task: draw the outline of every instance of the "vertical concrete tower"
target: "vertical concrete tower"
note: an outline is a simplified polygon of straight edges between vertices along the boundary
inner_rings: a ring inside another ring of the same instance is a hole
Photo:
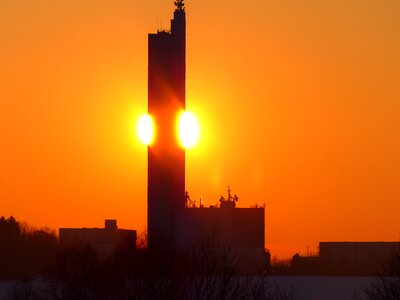
[[[155,140],[148,148],[148,241],[150,249],[175,246],[176,221],[177,212],[180,208],[184,208],[185,196],[185,151],[180,145],[177,136],[177,120],[181,111],[185,109],[185,77],[186,73],[185,52],[185,36],[186,32],[185,9],[183,0],[175,0],[175,6],[174,17],[171,21],[171,31],[159,31],[155,34],[149,34],[148,43],[148,112],[153,118],[155,125]]]

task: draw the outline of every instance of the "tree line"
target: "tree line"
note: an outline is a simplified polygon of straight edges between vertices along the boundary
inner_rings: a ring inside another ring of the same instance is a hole
[[[8,290],[7,299],[42,300],[55,299],[59,300],[124,299],[258,299],[275,300],[293,300],[292,292],[279,289],[264,276],[252,277],[243,277],[235,272],[235,258],[229,248],[216,247],[214,240],[210,238],[192,251],[171,251],[164,249],[150,250],[146,248],[145,236],[139,238],[140,247],[127,240],[122,240],[108,257],[99,257],[96,252],[90,245],[78,241],[61,245],[58,241],[55,233],[48,230],[34,230],[22,225],[12,217],[7,218],[1,217],[0,222],[0,241],[1,245],[0,270],[2,279],[13,279],[17,282]]]
[[[17,221],[13,216],[6,218],[3,215],[0,219],[0,279],[22,279],[29,278],[38,274],[44,273],[55,260],[58,242],[55,232],[48,229],[34,229]]]

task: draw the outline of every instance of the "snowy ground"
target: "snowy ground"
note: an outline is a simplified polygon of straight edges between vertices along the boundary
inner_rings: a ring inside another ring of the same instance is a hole
[[[11,281],[0,281],[0,299],[6,299],[7,292],[10,287],[15,283]]]
[[[271,281],[276,283],[281,289],[293,289],[295,298],[297,300],[353,300],[352,296],[357,292],[361,292],[366,287],[370,284],[373,279],[372,277],[345,277],[313,276],[284,276],[280,277],[272,277]]]
[[[370,284],[373,278],[369,277],[322,277],[314,276],[316,277],[306,276],[278,276],[269,278],[270,282],[274,283],[278,286],[283,289],[293,290],[295,298],[295,300],[351,300],[355,292],[359,292]],[[14,282],[10,281],[0,281],[0,299],[6,299],[7,291]]]

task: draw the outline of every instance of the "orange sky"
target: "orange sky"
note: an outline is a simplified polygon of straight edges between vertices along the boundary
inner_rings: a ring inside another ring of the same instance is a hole
[[[197,148],[187,151],[187,188],[195,200],[202,194],[205,204],[215,204],[228,185],[240,196],[239,206],[266,203],[266,246],[276,255],[283,257],[316,249],[318,241],[356,240],[399,240],[400,229],[400,1],[352,0],[230,1],[191,0],[187,4],[187,107],[198,115],[202,128],[202,138]],[[161,27],[168,28],[173,9],[172,1],[82,0],[3,0],[0,5],[0,215],[13,215],[36,226],[65,227],[102,226],[104,218],[117,218],[120,227],[142,230],[146,222],[146,148],[136,140],[135,123],[139,115],[147,110],[147,34]]]

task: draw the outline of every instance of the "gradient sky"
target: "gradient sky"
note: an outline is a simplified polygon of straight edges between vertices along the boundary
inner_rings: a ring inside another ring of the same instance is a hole
[[[201,124],[202,135],[198,147],[187,151],[187,189],[195,200],[202,196],[204,205],[215,204],[229,185],[239,197],[239,207],[266,203],[266,247],[279,257],[287,257],[297,252],[316,251],[319,241],[400,240],[400,0],[287,0],[281,1],[193,0],[187,3],[187,108],[197,114]],[[173,10],[173,1],[101,0],[2,0],[0,6],[0,215],[12,215],[35,226],[64,227],[101,227],[105,218],[117,218],[120,227],[142,230],[146,227],[146,147],[138,143],[135,131],[136,120],[147,108],[147,34],[161,28],[168,28]]]

